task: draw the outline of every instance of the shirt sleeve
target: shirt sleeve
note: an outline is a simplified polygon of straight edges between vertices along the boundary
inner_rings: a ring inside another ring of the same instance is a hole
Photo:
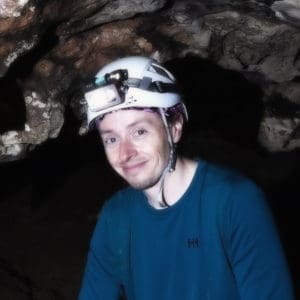
[[[238,287],[240,295],[242,300],[265,300],[269,299],[276,300],[289,300],[294,299],[292,285],[290,276],[286,261],[273,218],[265,200],[263,193],[255,184],[247,180],[241,180],[234,183],[226,206],[227,212],[227,224],[225,225],[229,252],[228,253],[232,268]]]
[[[119,300],[120,284],[114,271],[114,254],[111,248],[110,242],[109,231],[110,219],[108,210],[106,206],[104,206],[101,212],[101,214],[94,231],[91,241],[84,274],[78,300]]]

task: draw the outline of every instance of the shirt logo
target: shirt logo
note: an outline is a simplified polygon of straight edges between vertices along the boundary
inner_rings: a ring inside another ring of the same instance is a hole
[[[200,244],[199,238],[197,237],[190,237],[192,238],[188,238],[187,241],[187,247],[190,248],[199,248]]]

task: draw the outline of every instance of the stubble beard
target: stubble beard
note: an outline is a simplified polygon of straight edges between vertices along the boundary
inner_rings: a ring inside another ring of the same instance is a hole
[[[145,190],[150,188],[157,184],[161,178],[163,171],[162,173],[158,175],[155,177],[149,178],[142,181],[137,181],[127,180],[124,178],[123,178],[132,188],[140,190]]]

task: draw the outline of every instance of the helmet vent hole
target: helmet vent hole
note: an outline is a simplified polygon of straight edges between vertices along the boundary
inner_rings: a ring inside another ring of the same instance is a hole
[[[165,72],[167,71],[163,68],[157,65],[153,64],[152,64],[149,69],[149,71],[155,72],[156,73],[171,80],[173,80],[173,79],[168,72]]]

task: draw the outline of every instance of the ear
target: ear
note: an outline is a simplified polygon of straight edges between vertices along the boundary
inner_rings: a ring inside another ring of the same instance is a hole
[[[178,114],[178,115],[174,121],[172,122],[171,126],[170,130],[171,129],[172,138],[174,143],[178,143],[180,141],[182,133],[183,127],[183,122],[184,124],[183,117],[181,114]]]

